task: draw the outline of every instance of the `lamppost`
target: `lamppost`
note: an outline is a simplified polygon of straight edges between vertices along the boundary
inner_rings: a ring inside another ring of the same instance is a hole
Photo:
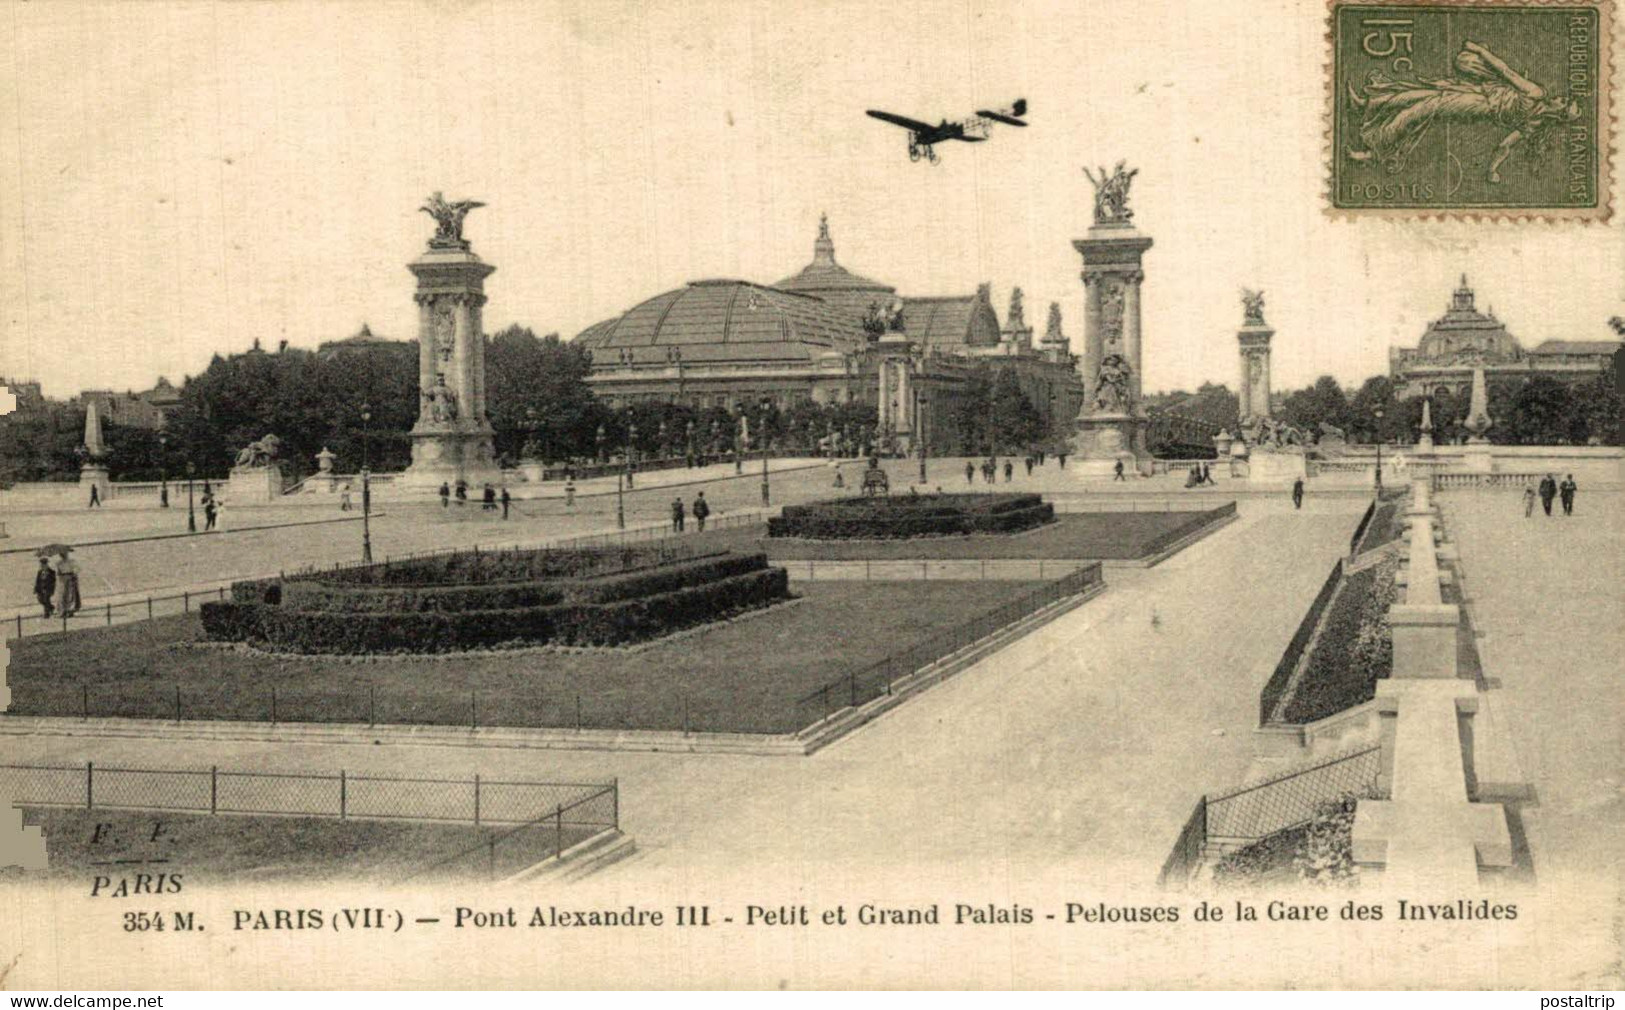
[[[166,509],[170,506],[167,484],[167,450],[168,438],[167,434],[160,433],[158,440],[160,444],[160,470],[161,474],[160,507]]]
[[[669,449],[667,428],[665,420],[663,419],[658,422],[657,437],[657,452],[660,458],[664,459],[669,456]]]
[[[541,441],[541,430],[542,426],[539,422],[539,416],[534,407],[527,407],[525,413],[527,428],[528,441],[526,446],[522,448],[521,456],[527,456],[545,464],[545,454],[542,450]]]
[[[363,457],[361,470],[363,526],[362,562],[369,565],[373,559],[370,536],[370,449],[369,445],[371,412],[369,404],[362,403],[360,415],[363,423]]]
[[[601,465],[605,460],[606,433],[604,425],[600,424],[596,430],[595,442],[596,448],[596,460]]]
[[[769,469],[768,404],[764,401],[761,407],[761,418],[758,436],[762,447],[761,499],[763,507],[768,507],[770,503]]]
[[[1382,450],[1383,436],[1381,424],[1384,413],[1383,407],[1375,407],[1372,412],[1377,422],[1376,439],[1376,447],[1377,453],[1375,471],[1375,486],[1376,494],[1380,497],[1383,488],[1382,475]]]
[[[188,532],[193,533],[197,532],[196,525],[193,488],[193,479],[195,472],[195,464],[189,459],[186,464],[188,503]]]
[[[916,434],[919,444],[919,482],[923,485],[927,483],[927,451],[925,421],[926,407],[929,401],[925,394],[916,392]]]
[[[746,413],[742,405],[735,425],[734,442],[734,459],[736,471],[736,475],[742,474],[743,465],[742,461],[745,444]]]
[[[637,436],[637,428],[635,421],[629,420],[627,430],[627,438],[624,468],[626,488],[634,487],[634,469],[633,458],[634,448]]]
[[[694,421],[691,419],[686,422],[685,431],[685,460],[688,467],[692,468],[696,465],[694,437]]]

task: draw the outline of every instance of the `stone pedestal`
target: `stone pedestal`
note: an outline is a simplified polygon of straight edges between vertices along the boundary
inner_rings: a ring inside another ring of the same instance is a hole
[[[545,464],[538,460],[525,460],[520,463],[518,470],[526,482],[540,485],[545,480]]]
[[[1072,442],[1074,456],[1069,462],[1068,470],[1080,477],[1115,476],[1117,462],[1122,461],[1125,476],[1133,476],[1142,470],[1142,462],[1150,459],[1147,442],[1148,419],[1124,414],[1101,414],[1079,418],[1076,424],[1076,434]]]
[[[419,307],[420,413],[412,432],[412,463],[403,474],[399,485],[411,491],[435,491],[443,482],[454,486],[460,479],[474,489],[503,480],[494,452],[494,432],[485,411],[485,338],[482,327],[483,281],[496,269],[472,253],[460,236],[453,237],[437,236],[424,254],[407,266],[417,278],[415,299]]]
[[[1300,452],[1278,451],[1268,449],[1254,448],[1248,454],[1248,478],[1255,482],[1276,482],[1289,484],[1298,479],[1307,479],[1306,456]]]
[[[1085,327],[1083,365],[1085,403],[1075,423],[1070,472],[1081,478],[1112,474],[1119,459],[1127,472],[1149,469],[1151,459],[1146,438],[1147,419],[1141,402],[1142,354],[1140,291],[1144,276],[1141,257],[1152,246],[1152,239],[1139,233],[1126,219],[1102,221],[1097,211],[1097,221],[1084,238],[1073,243],[1083,260],[1082,278],[1085,286]]]
[[[91,488],[95,486],[99,502],[106,505],[110,494],[110,477],[108,468],[98,462],[86,462],[81,468],[79,482],[83,499],[88,502]]]
[[[230,475],[230,500],[234,507],[246,505],[267,505],[277,502],[283,494],[283,476],[279,465],[273,464],[268,466],[234,468]]]

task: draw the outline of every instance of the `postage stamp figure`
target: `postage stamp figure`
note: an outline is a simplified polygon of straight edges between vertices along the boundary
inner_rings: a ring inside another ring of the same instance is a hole
[[[1412,216],[1459,213],[1511,213],[1517,216],[1604,219],[1609,215],[1611,4],[1567,5],[1338,3],[1332,9],[1330,201],[1334,211]]]

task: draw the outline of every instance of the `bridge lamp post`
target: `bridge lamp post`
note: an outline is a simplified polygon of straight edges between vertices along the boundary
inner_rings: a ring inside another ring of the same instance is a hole
[[[361,407],[363,454],[361,473],[361,488],[363,520],[362,563],[372,564],[373,558],[370,533],[370,425],[371,413],[369,404],[363,403]]]
[[[160,444],[160,469],[161,477],[160,500],[160,508],[168,509],[170,505],[167,484],[167,456],[168,434],[160,433],[158,440]]]
[[[925,418],[929,398],[922,393],[916,392],[916,433],[919,443],[919,470],[918,475],[919,483],[923,485],[927,483],[927,448]]]
[[[1384,410],[1380,406],[1373,409],[1372,413],[1377,422],[1376,439],[1376,447],[1377,453],[1375,471],[1375,493],[1380,497],[1383,487],[1382,452],[1383,435],[1381,427]]]
[[[769,453],[770,449],[767,424],[769,419],[768,404],[764,401],[761,406],[761,417],[758,437],[761,443],[762,451],[761,500],[763,508],[770,506],[769,463]]]
[[[195,470],[195,464],[189,459],[186,463],[188,506],[188,533],[197,533],[194,502],[193,481]]]

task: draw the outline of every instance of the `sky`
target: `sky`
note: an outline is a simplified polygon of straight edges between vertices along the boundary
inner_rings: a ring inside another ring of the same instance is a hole
[[[690,279],[726,277],[773,283],[810,261],[819,214],[827,211],[840,263],[909,295],[964,294],[989,281],[1002,318],[1012,284],[1025,289],[1028,320],[1040,329],[1053,300],[1081,351],[1083,289],[1073,242],[1089,227],[1093,192],[1081,169],[1126,162],[1140,170],[1131,193],[1136,225],[1156,243],[1145,257],[1143,382],[1147,391],[1236,380],[1241,286],[1266,291],[1276,389],[1306,385],[1323,373],[1349,384],[1385,370],[1389,346],[1414,344],[1463,274],[1527,347],[1548,339],[1608,339],[1607,317],[1621,313],[1625,250],[1619,225],[1333,219],[1324,212],[1324,2],[1196,2],[616,3],[587,3],[10,3],[0,15],[0,376],[37,379],[56,397],[87,388],[139,389],[201,370],[212,355],[287,342],[307,349],[369,326],[384,337],[411,338],[417,320],[406,263],[420,252],[434,225],[418,208],[432,190],[488,203],[469,216],[465,235],[497,271],[487,283],[486,330],[517,322],[566,337]],[[939,166],[908,162],[904,131],[863,116],[872,107],[935,122],[1020,98],[1029,100],[1029,129],[996,128],[987,144],[941,144]]]

